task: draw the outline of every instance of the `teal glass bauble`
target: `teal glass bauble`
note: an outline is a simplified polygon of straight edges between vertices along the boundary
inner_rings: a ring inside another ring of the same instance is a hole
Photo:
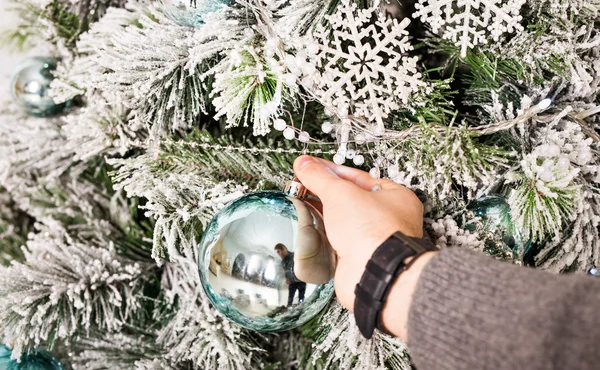
[[[532,246],[531,242],[525,239],[521,230],[512,222],[511,209],[507,201],[506,197],[500,194],[490,194],[476,199],[469,203],[468,208],[474,216],[480,218],[482,229],[477,231],[487,233],[492,237],[486,238],[485,252],[489,254],[507,259],[517,258],[522,259]],[[474,229],[473,224],[469,224],[469,229]]]
[[[26,354],[23,354],[20,361],[14,360],[11,359],[12,350],[7,345],[0,345],[0,370],[62,370],[64,369],[60,362],[56,359],[48,352],[40,349],[36,349]]]
[[[333,294],[333,269],[327,261],[331,248],[326,237],[321,214],[312,205],[279,191],[263,191],[242,196],[225,206],[209,223],[198,246],[198,263],[201,282],[213,306],[230,320],[246,328],[262,332],[268,332],[288,330],[308,322],[327,305]]]
[[[205,23],[204,18],[206,14],[212,13],[220,10],[224,7],[231,4],[231,0],[158,0],[158,1],[166,16],[177,24],[187,27],[197,27]]]
[[[49,94],[50,85],[54,78],[53,73],[57,65],[54,59],[43,57],[33,57],[21,63],[13,75],[11,83],[11,92],[15,103],[28,114],[37,117],[47,117],[56,115],[63,111],[66,107],[67,103],[56,104],[53,99]]]

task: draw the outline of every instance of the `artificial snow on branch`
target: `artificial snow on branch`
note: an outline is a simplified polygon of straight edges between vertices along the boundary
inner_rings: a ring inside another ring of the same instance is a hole
[[[15,106],[7,103],[5,108],[0,111],[4,118],[0,122],[0,176],[2,181],[9,190],[13,187],[18,187],[21,182],[33,175],[37,178],[53,179],[59,176],[73,165],[71,158],[72,154],[71,148],[67,148],[66,139],[60,128],[64,125],[63,117],[47,119],[31,117],[17,110]],[[16,176],[23,179],[6,183]]]
[[[433,199],[442,200],[454,194],[457,184],[467,189],[467,196],[471,198],[477,195],[479,191],[496,182],[501,174],[508,169],[510,158],[514,157],[515,153],[502,148],[481,143],[469,132],[469,128],[463,125],[456,127],[449,126],[443,131],[438,131],[423,123],[419,135],[408,138],[403,142],[390,142],[385,145],[381,145],[382,150],[376,150],[380,153],[381,159],[379,167],[387,170],[388,177],[394,181],[416,189],[425,191],[431,195]]]
[[[328,311],[321,319],[320,335],[314,348],[313,363],[320,359],[323,359],[322,369],[337,369],[360,370],[364,369],[375,370],[407,370],[411,368],[406,346],[403,342],[398,339],[376,332],[371,339],[365,339],[360,333],[353,316],[350,312],[344,309],[342,305],[335,301],[331,305]]]
[[[497,43],[503,34],[524,30],[520,23],[522,19],[520,11],[526,0],[419,0],[415,5],[416,11],[413,15],[429,25],[434,33],[442,33],[443,37],[452,41],[460,47],[461,57],[465,57],[469,48],[490,42],[490,38]]]
[[[264,355],[263,351],[253,337],[260,336],[256,333],[251,334],[246,330],[222,317],[217,311],[212,308],[200,282],[196,259],[189,243],[182,247],[184,255],[172,255],[171,261],[165,265],[162,283],[167,304],[173,306],[175,314],[169,321],[168,325],[158,333],[158,341],[169,349],[165,357],[172,363],[191,363],[195,368],[206,369],[241,370],[251,370],[261,368],[261,359]]]
[[[573,223],[561,232],[561,236],[547,242],[542,249],[536,256],[536,265],[555,272],[567,271],[575,266],[582,271],[588,271],[589,269],[600,265],[600,233],[598,228],[600,225],[600,189],[595,185],[589,184],[587,191],[583,192],[583,197],[577,217]]]
[[[153,137],[165,136],[172,132],[188,129],[198,123],[200,117],[207,117],[209,108],[208,95],[210,88],[210,79],[204,75],[228,49],[233,47],[242,34],[243,28],[233,15],[234,11],[227,7],[205,17],[205,24],[196,29],[176,25],[156,7],[144,8],[132,5],[126,9],[109,11],[100,21],[94,24],[88,34],[82,36],[78,46],[83,53],[75,62],[71,72],[61,76],[63,80],[88,93],[98,90],[107,101],[114,105],[121,104],[130,111],[128,124],[134,129],[140,126],[147,127]]]
[[[582,211],[582,188],[587,182],[582,175],[586,175],[592,181],[597,181],[599,168],[595,162],[591,146],[593,140],[584,136],[580,125],[559,116],[553,121],[548,124],[538,137],[533,138],[537,145],[531,152],[525,155],[520,164],[522,172],[508,174],[508,182],[517,182],[518,186],[509,198],[513,219],[520,229],[524,231],[525,236],[535,241],[541,241],[550,236],[558,236],[564,225],[575,220],[577,214]],[[563,117],[571,110],[567,108],[563,113]]]
[[[242,152],[230,150],[224,140],[222,145],[211,147],[214,143],[206,133],[196,133],[179,142],[165,142],[156,147],[148,149],[147,153],[137,157],[110,160],[118,169],[113,178],[116,188],[125,190],[129,196],[144,197],[147,201],[143,208],[147,216],[155,219],[153,258],[166,258],[173,252],[179,250],[180,241],[193,241],[198,237],[199,233],[212,218],[215,212],[222,208],[225,204],[251,190],[261,189],[268,185],[281,188],[291,175],[291,159],[273,152],[270,156],[254,152],[251,147]],[[253,144],[262,148],[269,144]],[[197,143],[206,143],[207,147],[203,148]]]
[[[214,88],[212,93],[213,103],[217,110],[216,118],[227,116],[227,128],[252,125],[254,135],[261,136],[269,133],[274,120],[282,115],[285,103],[294,108],[298,91],[295,77],[287,72],[283,62],[275,57],[274,52],[270,55],[262,50],[260,41],[253,40],[238,46],[231,51],[226,59],[209,72],[215,74]],[[276,44],[270,47],[268,40],[264,48],[277,48]]]
[[[106,240],[104,245],[90,245],[75,241],[67,234],[54,228],[43,228],[28,241],[25,252],[25,261],[2,269],[0,281],[0,320],[2,324],[2,333],[4,341],[13,345],[13,356],[19,356],[23,351],[46,342],[51,346],[56,339],[70,341],[92,329],[111,331],[119,330],[125,321],[132,318],[140,307],[144,299],[142,288],[149,277],[148,269],[153,267],[128,260],[118,256],[113,243]]]
[[[156,341],[156,335],[150,334],[146,331],[132,329],[130,326],[123,330],[127,332],[113,333],[92,332],[88,338],[80,338],[77,342],[76,346],[79,351],[73,358],[73,370],[105,370],[109,369],[134,370],[178,370],[189,369],[173,366],[162,359],[164,355],[164,350]]]
[[[210,178],[205,178],[194,172],[189,173],[177,171],[160,172],[160,161],[156,162],[156,154],[149,153],[129,160],[114,160],[110,162],[119,168],[118,174],[115,178],[115,188],[124,189],[130,197],[134,196],[143,197],[149,201],[143,206],[147,216],[155,219],[153,250],[152,256],[156,259],[168,258],[172,253],[176,254],[181,243],[194,241],[198,237],[198,233],[210,220],[214,213],[230,201],[244,194],[245,187],[229,181],[219,183]],[[159,167],[151,168],[150,163],[156,163]]]

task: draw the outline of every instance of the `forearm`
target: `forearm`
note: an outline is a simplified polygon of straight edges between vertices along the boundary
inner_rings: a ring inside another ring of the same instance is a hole
[[[568,368],[588,369],[597,368],[600,363],[600,351],[596,351],[600,338],[600,281],[584,276],[560,276],[496,261],[471,251],[452,249],[439,252],[420,266],[404,280],[406,286],[402,287],[402,277],[391,293],[383,317],[386,328],[405,340],[408,333],[408,345],[418,369],[478,370],[527,369],[532,370]],[[394,326],[394,309],[400,307],[395,313],[408,316],[408,329]],[[402,302],[412,296],[410,308],[402,308]]]

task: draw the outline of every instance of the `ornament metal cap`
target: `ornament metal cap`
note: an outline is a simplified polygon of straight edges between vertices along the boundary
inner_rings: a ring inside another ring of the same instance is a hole
[[[305,186],[301,183],[297,177],[294,177],[294,179],[287,182],[284,188],[283,192],[287,195],[301,200],[305,199],[308,191]]]

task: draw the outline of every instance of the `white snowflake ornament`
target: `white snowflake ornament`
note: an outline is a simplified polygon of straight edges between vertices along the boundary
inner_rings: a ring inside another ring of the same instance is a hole
[[[318,26],[311,37],[297,53],[293,61],[287,64],[292,73],[310,77],[310,86],[304,85],[327,107],[333,108],[338,116],[343,118],[349,115],[362,118],[375,125],[374,129],[376,133],[383,133],[384,129],[383,121],[391,111],[397,110],[408,103],[412,95],[421,87],[425,85],[416,69],[418,58],[408,56],[406,52],[413,49],[408,40],[408,32],[406,28],[410,21],[406,18],[400,21],[381,16],[378,6],[368,9],[358,9],[356,4],[347,0],[343,0],[335,13],[325,17],[327,22]]]
[[[526,0],[419,0],[415,5],[416,12],[412,16],[419,17],[432,28],[433,32],[441,31],[444,38],[452,41],[461,48],[461,57],[465,57],[469,47],[487,43],[490,38],[497,42],[504,33],[510,33],[523,30],[519,22],[521,21],[520,10]]]

